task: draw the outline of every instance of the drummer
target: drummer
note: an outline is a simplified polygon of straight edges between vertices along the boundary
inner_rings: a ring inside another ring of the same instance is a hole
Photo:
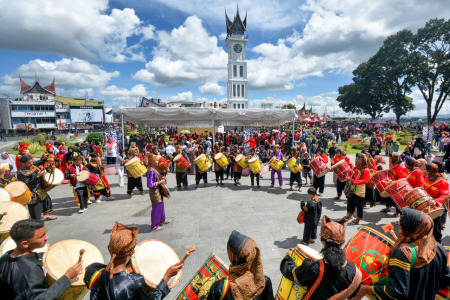
[[[177,189],[181,191],[181,184],[183,184],[184,189],[188,190],[188,183],[187,168],[183,169],[179,168],[178,164],[176,164],[176,179]],[[178,155],[182,155],[188,162],[190,161],[188,157],[188,156],[180,145],[175,146],[175,157]],[[185,148],[186,148],[186,146],[182,146]]]
[[[93,152],[91,154],[91,158],[90,162],[86,165],[87,169],[91,172],[98,175],[100,179],[98,184],[92,188],[96,204],[101,202],[100,197],[102,195],[107,198],[104,200],[111,200],[116,199],[111,196],[111,192],[109,184],[104,174],[104,169],[99,158],[97,153]]]
[[[389,172],[391,173],[395,180],[398,180],[404,178],[405,173],[408,173],[407,172],[406,168],[401,165],[402,161],[401,156],[395,153],[390,155],[389,160],[390,161],[389,165],[390,167]],[[385,198],[386,204],[386,208],[379,211],[385,213],[389,212],[391,207],[394,206],[396,207],[396,213],[392,216],[396,217],[400,215],[400,211],[395,205],[392,199],[389,197],[390,198]]]
[[[301,172],[299,171],[296,173],[292,173],[294,172],[290,171],[290,189],[288,190],[292,191],[294,182],[297,182],[298,186],[298,191],[301,192],[302,190],[302,183]],[[295,158],[296,162],[294,163],[297,165],[301,163],[300,158],[300,156],[297,147],[293,147],[292,146],[291,151],[288,157],[288,160],[294,158]]]
[[[318,196],[321,197],[323,196],[324,190],[325,176],[327,175],[323,175],[323,176],[319,178],[314,172],[313,179],[313,187],[319,192]],[[318,148],[317,152],[316,153],[315,158],[320,157],[325,164],[328,164],[328,156],[324,152],[323,148]]]
[[[70,280],[82,274],[83,269],[81,261],[68,269],[63,276],[56,281],[50,288],[46,279],[46,271],[42,266],[37,254],[33,251],[46,245],[48,238],[43,221],[35,220],[22,220],[15,223],[12,227],[10,233],[12,240],[17,244],[16,248],[5,253],[0,259],[0,293],[3,299],[56,299],[71,286]]]
[[[197,165],[196,168],[196,184],[195,186],[197,189],[201,179],[203,179],[204,185],[204,187],[207,187],[207,176],[208,170],[202,171]],[[198,146],[198,148],[196,152],[195,153],[195,159],[203,154],[203,148],[202,146]]]
[[[434,229],[433,233],[435,238],[440,243],[442,239],[442,232],[444,225],[445,227],[447,212],[447,207],[444,202],[444,198],[449,195],[449,183],[443,179],[439,171],[439,166],[440,162],[433,161],[432,163],[426,163],[426,175],[424,181],[424,188],[427,193],[433,198],[432,203],[435,206],[444,208],[444,213],[438,218],[434,219]]]
[[[260,177],[259,174],[255,174],[253,173],[251,168],[249,168],[249,173],[251,181],[251,188],[254,188],[254,181],[256,177],[256,179],[257,187],[260,188],[260,180],[259,182]],[[259,159],[259,157],[256,153],[254,148],[252,148],[251,147],[250,152],[248,159],[249,160],[254,158],[259,160],[259,161],[261,165],[262,163]]]
[[[216,186],[223,185],[224,169],[219,165],[215,159],[215,156],[219,153],[221,153],[220,148],[221,147],[217,144],[215,144],[213,152],[212,157],[214,164],[214,169],[216,181]],[[220,178],[220,183],[219,181]]]
[[[0,187],[3,188],[9,183],[10,183],[16,180],[16,178],[13,173],[9,173],[8,175],[8,170],[4,168],[0,168]]]
[[[446,251],[442,245],[436,242],[432,234],[433,228],[433,222],[429,216],[420,211],[407,208],[403,208],[399,229],[400,233],[394,245],[389,254],[389,274],[390,280],[384,285],[373,285],[375,286],[362,285],[358,293],[354,299],[361,299],[367,294],[375,294],[378,299],[434,299],[438,289],[447,288],[450,284],[450,271],[447,265],[447,256]]]
[[[15,163],[17,170],[19,170],[21,169],[20,158],[24,155],[28,155],[24,152],[26,152],[29,145],[28,143],[19,143],[18,152],[18,153],[15,158]]]
[[[156,155],[150,154],[149,157],[149,171],[147,174],[147,186],[149,189],[149,193],[150,199],[152,203],[151,220],[151,229],[152,231],[164,229],[163,225],[168,224],[171,220],[166,218],[165,214],[165,210],[163,198],[161,191],[161,185],[166,183],[166,177],[161,174],[161,170],[159,167],[157,157]]]
[[[132,194],[135,187],[138,191],[139,191],[140,195],[144,195],[142,181],[142,177],[134,178],[129,170],[127,170],[128,183],[127,184],[127,189],[128,199],[132,198]],[[137,158],[141,161],[141,156],[139,156],[138,149],[139,148],[129,148],[127,157],[123,160],[122,164],[125,165],[133,158]]]
[[[90,297],[91,300],[109,299],[162,299],[169,294],[170,290],[168,286],[168,281],[180,271],[184,263],[177,263],[169,267],[155,290],[151,291],[149,286],[145,282],[144,276],[136,273],[132,269],[127,268],[127,264],[134,252],[137,242],[138,227],[128,227],[116,221],[111,232],[108,250],[111,255],[111,259],[107,265],[96,263],[87,266],[84,281],[87,287],[91,290]]]
[[[424,175],[422,171],[418,168],[418,164],[417,160],[409,156],[405,158],[405,164],[406,168],[405,171],[406,171],[404,175],[406,179],[413,187],[413,188],[422,187],[424,184]]]
[[[37,220],[41,219],[41,215],[43,212],[43,219],[48,220],[55,220],[56,218],[49,215],[53,212],[52,205],[52,201],[50,197],[41,185],[42,177],[45,171],[40,169],[36,166],[42,166],[46,162],[46,158],[34,162],[32,157],[28,155],[25,155],[20,158],[21,169],[18,173],[17,179],[24,182],[28,187],[32,194],[32,199],[28,205],[28,209],[30,213],[30,217]]]
[[[323,247],[320,253],[324,256],[322,260],[314,260],[306,258],[300,266],[297,266],[291,257],[292,249],[287,253],[281,262],[280,269],[283,276],[292,281],[303,286],[307,287],[309,298],[314,300],[329,299],[351,299],[359,289],[362,275],[353,262],[346,260],[345,252],[341,248],[345,242],[345,234],[347,223],[345,219],[338,222],[333,221],[325,215],[322,220],[321,232],[320,233]],[[318,280],[321,271],[323,276],[320,282]],[[330,298],[339,294],[342,297]],[[314,285],[318,285],[314,290]]]
[[[65,174],[65,179],[69,180],[70,184],[73,188],[74,197],[76,202],[80,207],[79,214],[83,213],[87,210],[88,206],[89,194],[89,190],[87,186],[83,183],[77,180],[77,176],[82,170],[87,170],[85,166],[82,163],[82,157],[78,155],[72,158],[73,164],[66,167]]]
[[[349,157],[346,156],[346,152],[344,149],[340,148],[339,148],[336,153],[336,154],[333,159],[331,164],[332,166],[344,159],[350,167],[352,169],[354,169],[354,167],[349,158]],[[347,181],[341,182],[338,177],[337,182],[337,187],[336,185],[337,191],[337,196],[333,199],[338,200],[341,198],[346,182]]]
[[[235,186],[240,185],[240,181],[242,172],[242,167],[237,163],[236,159],[240,152],[238,148],[238,145],[235,145],[231,154],[230,157],[234,164],[233,170],[234,172],[234,184]]]
[[[279,184],[279,188],[282,189],[283,181],[282,174],[281,170],[277,171],[276,170],[272,168],[271,173],[271,188],[274,187],[275,179],[275,173],[277,173],[278,180]],[[274,156],[278,160],[282,160],[283,156],[279,145],[274,145],[276,146],[271,146],[273,147],[273,151],[271,154],[270,158],[271,160]]]

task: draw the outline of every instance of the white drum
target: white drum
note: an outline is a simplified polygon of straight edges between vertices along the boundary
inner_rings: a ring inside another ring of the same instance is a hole
[[[0,188],[0,201],[11,201],[11,197],[10,193],[6,190],[2,188]]]
[[[61,184],[63,184],[62,183],[64,179],[64,175],[61,170],[55,168],[54,173],[51,173],[47,171],[44,173],[42,181],[42,185],[47,191]]]

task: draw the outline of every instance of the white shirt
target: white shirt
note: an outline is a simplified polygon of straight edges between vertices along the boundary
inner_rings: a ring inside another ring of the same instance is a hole
[[[166,154],[171,155],[175,152],[175,148],[171,145],[168,145],[166,148]]]
[[[116,152],[116,144],[115,141],[112,145],[112,149],[107,146],[105,147],[106,151],[104,152],[106,152],[105,157],[116,157],[117,153]],[[108,155],[108,151],[111,151],[110,155],[109,153]]]
[[[85,186],[82,182],[81,184],[78,180],[74,181],[76,182],[74,189],[75,187],[75,189],[85,187]],[[78,175],[81,171],[81,165],[79,166],[75,166],[74,164],[74,166],[76,170],[76,175]]]

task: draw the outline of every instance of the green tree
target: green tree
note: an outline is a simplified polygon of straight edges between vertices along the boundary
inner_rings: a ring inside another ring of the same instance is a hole
[[[288,109],[294,109],[296,113],[297,111],[296,106],[293,104],[287,104],[285,108]]]

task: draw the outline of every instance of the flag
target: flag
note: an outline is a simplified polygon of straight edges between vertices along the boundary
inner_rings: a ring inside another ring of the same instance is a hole
[[[28,129],[30,132],[31,128],[31,117],[29,117],[28,120]]]

